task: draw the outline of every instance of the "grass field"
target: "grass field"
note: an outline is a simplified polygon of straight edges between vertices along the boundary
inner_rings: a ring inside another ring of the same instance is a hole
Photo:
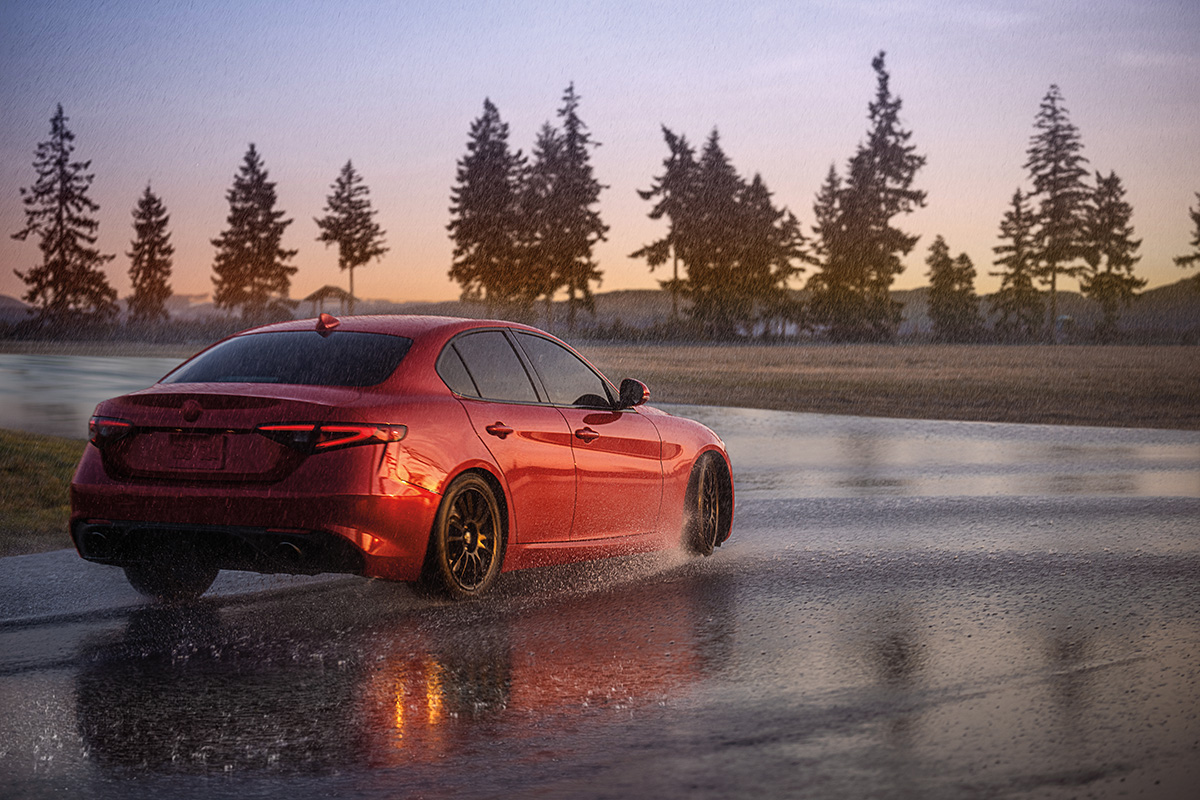
[[[68,491],[69,483],[86,443],[82,441],[17,432],[0,429],[0,556],[55,550],[72,546],[67,531],[69,511]]]
[[[1200,429],[1200,347],[1160,346],[830,345],[654,346],[581,343],[580,350],[614,380],[634,376],[649,385],[653,401],[748,407],[865,416],[1182,429]]]
[[[1200,347],[1146,346],[760,345],[619,345],[582,342],[579,349],[611,378],[636,377],[649,385],[653,402],[689,403],[870,416],[1200,430]],[[67,547],[67,487],[85,442],[0,430],[0,556]],[[105,355],[132,353],[92,345],[47,351]],[[178,348],[149,347],[141,355],[187,355]]]

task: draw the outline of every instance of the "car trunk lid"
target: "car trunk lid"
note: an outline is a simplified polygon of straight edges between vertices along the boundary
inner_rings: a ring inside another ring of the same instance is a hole
[[[125,478],[236,482],[245,481],[276,481],[291,473],[305,458],[303,453],[259,433],[258,426],[273,424],[328,421],[335,410],[359,399],[361,390],[338,387],[326,387],[223,383],[159,385],[102,403],[96,410],[97,417],[129,423],[112,442],[100,444],[106,470]]]

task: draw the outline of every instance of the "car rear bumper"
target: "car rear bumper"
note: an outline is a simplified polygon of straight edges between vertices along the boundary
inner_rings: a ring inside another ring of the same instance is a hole
[[[407,581],[419,578],[440,496],[411,484],[392,483],[387,494],[331,494],[289,493],[277,486],[201,487],[112,481],[101,475],[96,482],[86,482],[77,474],[71,488],[71,535],[82,558],[115,566],[192,554],[214,563],[220,568],[291,574],[339,572]]]
[[[81,520],[72,523],[71,535],[79,554],[88,561],[120,566],[176,558],[187,558],[214,565],[221,569],[245,570],[263,573],[314,574],[325,572],[362,574],[365,562],[364,554],[346,539],[325,531],[277,530],[256,527],[172,524],[137,521]]]

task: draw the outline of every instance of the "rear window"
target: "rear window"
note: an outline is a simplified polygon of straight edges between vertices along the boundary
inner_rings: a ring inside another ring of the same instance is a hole
[[[412,339],[384,334],[338,331],[326,336],[314,331],[289,331],[245,335],[228,340],[195,357],[164,378],[162,383],[213,383],[232,382],[365,387],[381,383],[396,369],[412,344]]]

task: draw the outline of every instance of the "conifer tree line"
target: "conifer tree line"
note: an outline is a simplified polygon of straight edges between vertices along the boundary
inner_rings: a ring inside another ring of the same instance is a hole
[[[831,165],[813,201],[809,236],[794,212],[777,203],[760,173],[747,178],[736,171],[714,127],[700,148],[664,124],[661,130],[668,154],[640,197],[651,204],[648,215],[666,226],[663,235],[630,255],[670,272],[660,283],[672,298],[671,326],[685,334],[725,338],[804,330],[838,341],[881,341],[895,336],[902,311],[889,292],[920,239],[902,229],[902,218],[928,202],[918,177],[926,162],[901,119],[901,106],[881,51],[871,62],[876,84],[864,137],[842,167]],[[944,236],[936,236],[925,257],[930,282],[929,317],[937,340],[1054,341],[1062,331],[1057,297],[1068,278],[1099,306],[1102,317],[1092,334],[1101,342],[1115,337],[1120,316],[1148,282],[1134,273],[1141,257],[1123,182],[1114,170],[1093,172],[1058,86],[1052,85],[1038,107],[1024,165],[1029,181],[1016,189],[999,226],[990,275],[1000,278],[1000,288],[984,302],[974,292],[975,266],[965,252],[953,257]],[[490,99],[470,127],[465,154],[458,161],[447,228],[454,247],[448,276],[460,286],[463,299],[484,303],[498,315],[526,319],[542,300],[550,324],[555,300],[563,297],[572,331],[581,313],[594,311],[594,292],[604,276],[593,250],[609,233],[598,206],[604,186],[594,173],[590,157],[599,144],[580,115],[581,99],[571,82],[562,95],[555,122],[541,126],[528,156],[509,145],[509,128]],[[42,258],[30,269],[16,270],[40,324],[62,327],[115,319],[118,299],[102,267],[116,258],[97,249],[98,205],[90,198],[91,162],[75,158],[75,139],[60,104],[51,120],[50,138],[36,146],[33,185],[20,189],[26,223],[13,239],[36,239]],[[213,302],[249,323],[289,317],[297,304],[289,295],[297,250],[282,246],[292,220],[281,210],[263,158],[251,143],[227,193],[226,227],[213,239]],[[127,302],[129,320],[146,325],[166,319],[174,257],[167,205],[148,183],[134,206],[128,270],[133,291]],[[348,160],[331,185],[316,241],[337,247],[339,268],[347,272],[353,299],[354,271],[382,258],[389,249],[362,177]],[[1174,258],[1182,269],[1200,266],[1200,196],[1197,192],[1190,252]]]
[[[548,311],[557,293],[566,292],[569,328],[574,329],[579,311],[594,311],[593,286],[603,278],[592,253],[595,245],[604,240],[609,229],[596,208],[603,186],[594,175],[589,153],[599,145],[579,115],[580,98],[571,82],[566,89],[557,113],[561,128],[547,122],[541,127],[529,159],[509,145],[509,128],[490,99],[484,99],[483,113],[470,127],[466,154],[458,161],[448,228],[454,246],[450,277],[460,285],[463,299],[480,301],[515,318],[528,317],[536,301],[545,300]]]
[[[662,173],[647,190],[638,191],[643,199],[657,201],[650,213],[652,219],[668,219],[667,235],[632,253],[630,257],[646,259],[652,270],[671,261],[672,277],[661,283],[673,296],[673,316],[678,318],[678,297],[691,301],[689,313],[700,333],[726,338],[735,334],[739,326],[761,326],[766,333],[773,324],[794,320],[798,310],[788,289],[788,280],[803,271],[803,264],[812,261],[796,217],[785,208],[776,208],[764,180],[757,173],[748,181],[737,173],[722,148],[717,130],[711,132],[698,158],[687,139],[664,126],[662,130],[669,151]]]
[[[87,194],[94,178],[88,161],[73,161],[74,135],[66,126],[67,118],[60,104],[51,121],[51,137],[38,145],[34,166],[38,178],[32,187],[20,189],[27,225],[12,236],[20,241],[35,236],[43,256],[40,264],[26,271],[13,270],[29,287],[23,298],[34,306],[37,324],[59,333],[110,321],[117,315],[117,294],[99,266],[113,260],[116,255],[100,253],[95,246],[99,224],[94,215],[100,208]],[[276,189],[254,144],[250,144],[226,198],[229,204],[226,229],[211,241],[216,250],[213,268],[214,306],[237,311],[245,323],[289,318],[297,303],[289,299],[290,281],[298,268],[290,263],[298,251],[282,247],[282,236],[292,221],[276,208]],[[134,237],[127,254],[132,293],[127,300],[129,322],[142,326],[168,319],[166,304],[173,293],[169,282],[175,252],[168,227],[171,220],[163,201],[148,184],[133,210]],[[323,217],[315,220],[320,232],[317,241],[339,246],[339,268],[349,271],[353,298],[353,270],[385,254],[384,232],[375,221],[367,188],[349,160],[334,182]]]
[[[685,138],[663,128],[669,152],[663,172],[641,198],[656,201],[648,216],[668,221],[667,235],[635,252],[653,269],[671,262],[673,274],[664,287],[693,301],[689,313],[717,335],[771,329],[762,322],[772,316],[793,320],[836,341],[879,341],[893,338],[901,318],[901,306],[890,298],[890,288],[919,239],[896,226],[899,219],[926,204],[926,194],[915,182],[926,161],[900,120],[901,99],[892,92],[883,51],[872,60],[877,92],[869,105],[867,135],[841,171],[833,164],[815,198],[811,241],[804,238],[793,214],[773,208],[759,176],[754,179],[762,212],[756,219],[773,223],[757,227],[739,212],[738,178],[719,149],[715,130],[699,162]],[[1010,341],[1055,341],[1059,335],[1058,291],[1061,277],[1078,279],[1081,292],[1099,304],[1103,317],[1093,334],[1101,342],[1114,338],[1121,309],[1128,307],[1147,281],[1133,274],[1142,240],[1135,238],[1124,187],[1116,172],[1090,174],[1078,130],[1071,122],[1059,88],[1053,84],[1040,104],[1027,152],[1028,190],[1018,188],[1001,222],[994,263],[1002,285],[989,302],[996,337]],[[936,340],[973,342],[986,330],[974,286],[975,266],[965,252],[952,259],[947,241],[938,235],[928,251],[929,315]],[[1175,258],[1180,267],[1200,264],[1200,208],[1190,211],[1197,228],[1195,253]],[[788,279],[804,271],[804,264],[816,267],[805,284],[804,301],[788,290]],[[757,262],[740,260],[737,248],[772,241]]]

